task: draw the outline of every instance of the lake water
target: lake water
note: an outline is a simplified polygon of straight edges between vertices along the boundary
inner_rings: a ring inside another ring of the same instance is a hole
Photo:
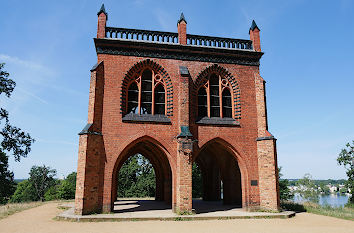
[[[334,194],[330,194],[328,195],[319,195],[319,204],[324,206],[325,205],[329,205],[332,207],[343,207],[346,203],[347,205],[349,197],[348,195]],[[299,194],[295,194],[293,201],[297,203],[301,203],[305,201],[303,200]]]

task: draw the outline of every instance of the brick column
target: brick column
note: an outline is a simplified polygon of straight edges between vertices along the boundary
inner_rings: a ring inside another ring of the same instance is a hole
[[[260,35],[260,30],[256,24],[254,20],[252,22],[251,28],[249,29],[250,39],[251,40],[253,41],[253,47],[255,51],[261,52]]]
[[[259,184],[260,202],[260,208],[264,209],[275,210],[279,210],[280,208],[279,192],[278,173],[277,157],[276,146],[276,139],[268,131],[267,113],[266,109],[265,92],[265,81],[256,73],[255,78],[256,97],[257,111],[258,133],[257,144],[258,168],[259,178],[258,186]]]
[[[97,38],[105,38],[105,32],[106,22],[108,18],[108,15],[106,11],[105,10],[104,4],[102,4],[102,5],[99,12],[97,13],[98,17],[97,34]]]
[[[176,183],[176,204],[175,211],[179,213],[192,212],[192,162],[193,142],[192,135],[189,130],[189,110],[190,106],[189,102],[190,90],[190,85],[191,81],[188,69],[185,67],[180,67],[180,72],[179,101],[178,123],[180,128],[180,133],[177,137],[177,160]]]
[[[268,137],[262,138],[257,138],[257,145],[259,181],[260,203],[260,207],[263,209],[276,210],[280,210],[279,188],[278,179],[278,172],[276,146],[276,139],[272,136]]]
[[[187,23],[184,17],[183,13],[181,13],[180,19],[179,19],[177,24],[178,32],[178,38],[179,44],[185,45],[187,44],[186,27]]]
[[[79,145],[78,161],[77,178],[75,200],[75,213],[80,215],[93,213],[102,211],[103,191],[104,165],[105,153],[102,132],[101,134],[102,122],[103,98],[104,76],[104,71],[103,62],[94,66],[91,71],[90,89],[88,115],[88,122],[84,129],[80,132]]]

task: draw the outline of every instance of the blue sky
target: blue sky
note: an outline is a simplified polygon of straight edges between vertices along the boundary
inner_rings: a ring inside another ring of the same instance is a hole
[[[151,1],[147,0],[115,1],[104,1],[108,15],[108,26],[168,31],[177,32],[176,23],[182,11],[188,23],[186,32],[194,34],[249,39],[248,30],[253,18],[261,29],[261,45],[265,54],[261,60],[261,75],[267,82],[267,93],[269,124],[269,129],[278,139],[278,160],[286,178],[299,178],[308,172],[316,179],[345,178],[344,169],[336,164],[336,157],[346,143],[354,139],[354,104],[353,100],[354,86],[354,26],[354,1],[347,0],[337,1],[307,1],[303,0],[283,1]],[[6,62],[5,69],[18,84],[11,98],[0,97],[1,105],[9,110],[11,122],[29,132],[36,140],[31,153],[19,163],[10,156],[10,168],[15,172],[15,178],[27,178],[31,166],[45,164],[57,169],[58,177],[62,177],[77,169],[78,132],[86,125],[90,69],[97,61],[93,41],[96,34],[97,13],[103,1],[30,1],[2,1],[0,19],[0,62]]]

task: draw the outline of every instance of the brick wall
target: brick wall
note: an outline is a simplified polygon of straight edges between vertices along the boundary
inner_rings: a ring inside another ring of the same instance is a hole
[[[275,140],[267,130],[267,120],[265,100],[264,81],[259,75],[259,67],[255,65],[245,65],[226,63],[215,63],[198,60],[156,58],[126,55],[98,53],[98,64],[92,71],[90,89],[88,123],[92,124],[89,131],[80,136],[77,184],[75,210],[79,215],[99,211],[108,212],[112,210],[117,192],[117,173],[126,159],[135,153],[142,153],[150,160],[157,171],[157,190],[156,199],[166,201],[171,204],[174,210],[183,212],[192,210],[192,181],[191,172],[192,162],[208,150],[218,158],[223,170],[213,182],[218,182],[222,179],[233,187],[238,187],[236,191],[225,190],[227,202],[242,202],[242,207],[246,209],[258,208],[279,209],[279,204]],[[126,92],[127,84],[132,77],[130,72],[149,65],[162,71],[169,85],[168,96],[168,116],[172,123],[124,122]],[[205,76],[211,70],[227,76],[232,85],[232,94],[234,106],[234,117],[240,125],[202,125],[196,123],[196,88]],[[104,38],[104,31],[107,17],[106,13],[100,13],[98,21],[97,38]],[[179,43],[186,46],[186,22],[183,20],[178,23]],[[256,51],[260,51],[259,32],[258,27],[249,32]],[[182,140],[195,140],[193,151],[180,151]],[[188,126],[193,138],[176,138],[181,132],[181,126]],[[221,188],[216,184],[212,184],[216,193],[209,193],[210,198],[217,199]],[[188,67],[189,76],[181,76],[179,66]],[[207,173],[207,167],[213,167],[205,165],[203,173]]]

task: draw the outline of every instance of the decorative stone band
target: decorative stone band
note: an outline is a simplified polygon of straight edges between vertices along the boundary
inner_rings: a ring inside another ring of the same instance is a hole
[[[259,60],[264,53],[250,50],[237,50],[226,48],[197,46],[174,44],[153,43],[145,41],[118,40],[108,39],[102,39],[94,38],[97,54],[106,54],[130,56],[157,58],[181,60],[198,61],[205,62],[222,63],[246,65],[255,66],[259,66]]]
[[[78,135],[97,135],[102,136],[102,133],[100,132],[93,131],[92,128],[93,124],[92,123],[88,123],[84,128]]]
[[[122,119],[123,122],[150,122],[155,123],[153,122],[159,123],[163,123],[170,124],[171,122],[170,118],[164,115],[158,115],[144,114],[142,115],[130,113],[130,114],[125,115]]]
[[[260,137],[256,139],[256,141],[271,140],[278,140],[273,136],[267,136],[265,137]]]
[[[236,119],[230,118],[224,118],[214,117],[210,118],[208,117],[204,117],[202,118],[197,120],[196,123],[196,124],[211,125],[228,126],[240,126],[240,125],[239,121],[234,120]]]

